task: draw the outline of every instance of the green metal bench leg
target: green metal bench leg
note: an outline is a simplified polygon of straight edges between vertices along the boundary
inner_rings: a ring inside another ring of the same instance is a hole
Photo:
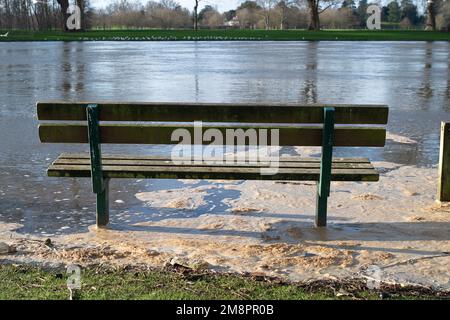
[[[99,193],[96,194],[97,198],[96,215],[96,222],[98,227],[106,226],[109,222],[109,179],[104,179],[103,186],[104,184],[104,190]]]
[[[315,225],[318,227],[323,227],[327,225],[327,200],[330,192],[332,157],[333,143],[334,121],[334,108],[326,107],[324,110],[323,139],[322,144],[322,153],[319,180],[317,186],[317,191],[316,212]]]
[[[103,178],[102,166],[100,138],[99,115],[99,109],[97,105],[88,105],[86,110],[87,114],[88,129],[88,133],[90,148],[91,174],[93,191],[97,197],[96,216],[97,227],[103,227],[107,225],[109,221],[109,179]]]
[[[316,198],[316,211],[315,226],[318,227],[325,227],[327,224],[327,196],[321,196],[320,193],[320,186],[318,183],[318,188]]]

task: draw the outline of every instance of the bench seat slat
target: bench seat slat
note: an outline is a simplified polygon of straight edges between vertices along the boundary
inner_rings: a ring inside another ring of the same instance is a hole
[[[120,159],[102,159],[102,164],[105,166],[158,166],[182,166],[185,164],[174,163],[170,160],[144,160],[126,159],[128,160]],[[250,163],[222,162],[218,163],[210,162],[196,164],[196,166],[208,167],[211,166],[222,166],[226,167],[230,166],[237,167],[267,167],[262,163]],[[280,162],[278,166],[285,168],[320,168],[320,162],[295,162]],[[373,169],[373,166],[369,163],[347,163],[342,162],[338,163],[334,163],[331,167],[338,169]],[[58,159],[52,164],[57,165],[90,165],[90,159]]]
[[[138,160],[170,160],[170,157],[166,155],[147,155],[115,154],[102,154],[102,159],[107,160],[125,160],[129,159]],[[295,156],[280,156],[279,161],[282,162],[315,162],[320,163],[320,158]],[[337,157],[333,158],[333,162],[358,163],[370,163],[370,160],[367,158],[358,157],[352,158],[347,158]],[[90,159],[89,153],[62,153],[57,159]]]
[[[167,179],[211,179],[244,180],[278,180],[301,181],[317,181],[319,178],[320,169],[292,169],[280,168],[277,174],[271,175],[261,175],[259,168],[208,167],[155,167],[129,166],[125,167],[121,166],[103,166],[104,178],[135,178],[142,179],[146,178]],[[378,181],[379,176],[376,170],[370,169],[332,169],[332,181]],[[90,177],[90,166],[85,165],[73,166],[67,166],[51,165],[48,170],[48,175],[54,177]]]
[[[278,171],[275,175],[261,175],[261,168],[253,166],[233,165],[228,164],[224,165],[209,166],[189,165],[176,165],[172,163],[162,163],[165,161],[155,160],[160,164],[156,165],[149,164],[152,160],[145,160],[146,164],[137,165],[136,160],[103,160],[103,173],[106,178],[140,178],[195,179],[262,180],[287,180],[294,181],[299,180],[316,181],[319,179],[320,167],[313,162],[281,162]],[[332,180],[337,181],[378,181],[379,175],[377,171],[373,168],[371,164],[361,163],[355,163],[335,162],[332,171]],[[48,169],[48,175],[55,177],[90,177],[90,169],[89,160],[85,159],[74,159],[70,160],[62,158],[58,158]],[[129,165],[115,165],[114,161],[124,161]],[[110,165],[106,161],[112,161]]]

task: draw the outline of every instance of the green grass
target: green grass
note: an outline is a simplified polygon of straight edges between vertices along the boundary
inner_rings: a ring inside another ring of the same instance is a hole
[[[450,32],[435,32],[411,30],[326,30],[317,32],[304,30],[243,30],[231,29],[229,30],[198,30],[200,31],[189,30],[96,30],[81,32],[39,31],[41,32],[21,31],[11,31],[7,37],[1,37],[0,41],[107,41],[120,41],[124,40],[133,41],[161,41],[212,40],[216,41],[235,40],[277,40],[281,41],[336,40],[365,41],[365,40],[388,41],[450,41]],[[0,31],[2,34],[7,31]]]
[[[81,275],[82,287],[76,294],[76,299],[187,299],[191,300],[202,299],[232,299],[245,300],[268,299],[272,300],[281,299],[285,300],[336,299],[379,299],[379,292],[365,290],[360,284],[351,283],[343,284],[318,283],[306,285],[284,284],[279,281],[259,281],[255,278],[232,275],[200,274],[193,272],[157,271],[99,271],[91,268],[83,270]],[[0,265],[0,299],[68,299],[69,292],[66,285],[67,275],[64,270],[44,270],[36,267],[24,266]],[[403,299],[430,299],[438,297],[432,292],[400,291],[395,293],[391,290],[388,298]],[[342,295],[336,295],[336,291],[349,293]]]

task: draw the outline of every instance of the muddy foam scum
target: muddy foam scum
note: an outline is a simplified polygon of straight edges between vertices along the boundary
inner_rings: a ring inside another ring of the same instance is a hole
[[[282,278],[289,281],[304,281],[314,279],[365,278],[393,284],[421,285],[440,290],[450,290],[450,205],[439,204],[435,201],[437,169],[406,166],[385,162],[374,162],[381,174],[378,183],[333,182],[329,203],[329,225],[325,228],[314,228],[316,186],[314,182],[209,181],[199,185],[199,181],[182,180],[182,186],[174,189],[138,192],[135,196],[141,207],[157,207],[161,214],[162,219],[127,222],[113,220],[117,210],[111,212],[111,224],[108,229],[89,228],[88,232],[70,233],[48,238],[16,232],[22,225],[15,223],[0,223],[0,241],[15,249],[0,255],[2,263],[29,263],[54,266],[65,264],[126,266],[141,265],[152,267],[163,267],[168,264],[178,264],[189,268],[238,273],[254,273]],[[173,212],[188,214],[172,217]],[[134,212],[128,208],[130,216]]]

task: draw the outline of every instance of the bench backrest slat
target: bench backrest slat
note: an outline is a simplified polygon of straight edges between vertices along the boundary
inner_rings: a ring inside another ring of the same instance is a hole
[[[37,107],[38,119],[44,122],[39,125],[39,136],[42,143],[88,143],[88,132],[86,120],[86,109],[89,104],[97,104],[99,110],[101,143],[116,144],[176,144],[180,141],[172,141],[172,134],[177,129],[186,129],[194,138],[194,121],[203,121],[203,134],[207,129],[214,128],[220,130],[225,140],[227,129],[279,129],[279,146],[322,146],[324,105],[239,104],[165,103],[86,103],[38,102]],[[381,147],[385,145],[386,133],[385,125],[388,119],[388,107],[379,105],[328,105],[335,108],[335,116],[334,147]],[[268,140],[268,145],[277,145],[272,141]],[[248,140],[243,144],[249,144]]]
[[[194,134],[194,129],[193,125],[132,125],[100,125],[101,137],[101,143],[116,144],[177,144],[179,141],[171,141],[172,132],[177,129],[185,129],[189,131],[193,140]],[[377,147],[385,146],[385,129],[374,127],[336,127],[335,132],[334,145],[338,147],[354,147],[358,146]],[[282,126],[284,127],[265,126],[264,128],[272,129],[279,128],[279,146],[322,146],[322,126]],[[87,126],[83,125],[57,124],[41,124],[39,127],[39,134],[41,142],[52,143],[88,143]],[[221,131],[224,137],[226,137],[226,127],[211,126]],[[239,126],[244,130],[248,129],[251,127]],[[203,126],[203,132],[209,128],[207,126]],[[211,142],[205,142],[206,145]],[[254,126],[250,128],[258,128]]]
[[[206,122],[235,122],[258,123],[323,123],[323,108],[330,105],[261,104],[239,104],[171,103],[93,103],[99,105],[100,113],[100,121],[166,121],[189,122],[199,120]],[[335,124],[375,124],[383,125],[388,123],[388,107],[383,105],[332,105],[335,109]],[[86,120],[86,107],[90,102],[77,103],[59,102],[38,102],[37,107],[38,120],[81,121]]]

